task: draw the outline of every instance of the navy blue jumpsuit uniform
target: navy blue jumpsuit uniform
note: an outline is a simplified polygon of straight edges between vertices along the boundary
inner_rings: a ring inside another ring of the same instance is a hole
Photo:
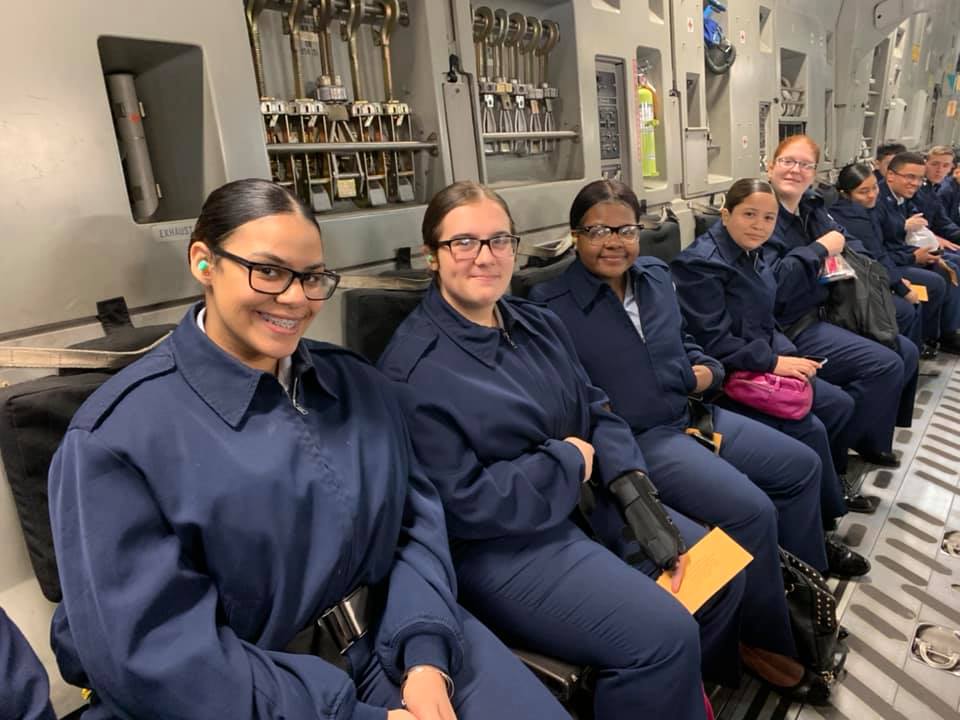
[[[777,328],[774,318],[776,280],[757,250],[748,253],[738,246],[721,223],[717,223],[680,254],[670,265],[678,297],[689,331],[708,354],[720,361],[728,371],[772,372],[780,355],[798,355],[796,348]],[[854,401],[845,391],[815,376],[812,380],[814,399],[812,412],[798,420],[777,418],[723,396],[718,402],[795,438],[814,449],[821,460],[821,514],[826,524],[847,513],[842,488],[834,465],[847,454],[845,431],[854,411]]]
[[[960,244],[960,226],[951,219],[939,195],[939,184],[935,185],[928,180],[924,180],[923,184],[918,190],[912,199],[912,203],[918,211],[922,213],[928,222],[928,227],[937,235],[956,244]],[[943,256],[948,259],[956,266],[960,263],[960,251],[952,250],[945,250]]]
[[[960,225],[960,182],[952,175],[944,179],[936,190],[937,196],[949,220],[956,225]]]
[[[792,213],[781,204],[774,232],[761,250],[764,261],[773,270],[777,283],[775,310],[776,320],[801,354],[827,357],[828,361],[819,372],[820,377],[846,391],[855,400],[855,410],[849,426],[850,447],[860,452],[874,455],[891,451],[894,425],[907,426],[911,423],[919,360],[919,348],[904,336],[898,336],[898,352],[844,329],[818,319],[820,310],[827,298],[828,288],[819,282],[819,274],[829,251],[815,239],[832,230],[843,231],[823,207],[822,199],[808,192],[800,202],[797,214]],[[794,336],[791,326],[806,318],[810,325]]]
[[[603,489],[589,521],[604,545],[589,538],[570,517],[577,507],[584,466],[580,450],[562,439],[573,435],[593,444],[596,452],[593,479],[604,486],[623,473],[643,467],[628,427],[608,409],[606,395],[589,384],[562,323],[544,308],[523,300],[503,297],[497,304],[504,328],[478,326],[454,311],[434,285],[414,312],[400,326],[379,362],[388,376],[409,384],[410,424],[416,455],[440,490],[446,512],[462,602],[498,632],[535,651],[598,668],[594,715],[605,720],[631,720],[638,717],[704,718],[704,705],[699,691],[702,642],[705,675],[736,672],[740,598],[743,592],[742,573],[696,614],[696,621],[673,597],[652,582],[653,564],[645,560],[635,569],[621,559],[638,551],[637,543],[623,540],[624,520]],[[671,515],[689,548],[704,533],[703,528],[675,513]]]
[[[30,645],[6,613],[0,608],[0,698],[0,717],[21,720],[57,720],[49,701],[49,683],[45,670]]]
[[[940,310],[936,325],[928,325],[926,315],[924,319],[924,339],[935,339],[942,336],[949,336],[960,330],[960,288],[952,285],[945,274],[933,266],[924,267],[916,264],[914,248],[906,244],[905,220],[917,213],[926,214],[923,207],[913,199],[899,199],[885,183],[881,188],[875,210],[875,220],[880,231],[884,247],[892,261],[897,265],[908,280],[928,287],[929,304],[938,306]],[[943,231],[945,222],[936,211],[936,207],[930,207],[929,228],[937,233],[934,223]],[[951,261],[956,269],[957,263]]]
[[[897,314],[897,320],[900,333],[919,346],[923,340],[936,340],[940,333],[941,308],[943,301],[943,288],[928,288],[929,302],[914,305],[904,299],[909,289],[901,280],[910,278],[905,276],[903,267],[897,264],[884,245],[883,233],[878,220],[876,207],[867,208],[842,196],[837,202],[830,206],[830,213],[843,227],[849,239],[854,250],[865,254],[881,263],[888,274]]]
[[[458,606],[442,508],[437,493],[413,460],[409,437],[393,385],[359,357],[334,346],[302,341],[291,359],[290,395],[274,375],[253,369],[228,355],[202,333],[192,308],[167,342],[104,384],[77,412],[49,471],[51,519],[64,598],[54,618],[53,645],[67,680],[95,689],[96,703],[83,718],[178,718],[386,720],[387,707],[400,707],[399,681],[407,668],[426,663],[448,671],[456,683],[454,705],[461,719],[564,717],[563,708],[493,635]],[[284,652],[295,635],[360,585],[381,589],[382,607],[366,634],[346,651],[349,673],[318,655]]]
[[[577,260],[560,277],[534,288],[533,298],[545,301],[569,329],[580,359],[590,378],[608,394],[614,411],[628,422],[642,455],[641,461],[665,502],[690,517],[722,527],[755,557],[747,572],[747,588],[743,609],[743,638],[746,643],[789,655],[793,652],[777,552],[778,542],[818,569],[827,568],[819,504],[820,461],[812,450],[772,429],[724,409],[710,406],[715,430],[723,435],[719,458],[684,433],[690,422],[687,397],[696,385],[692,364],[708,365],[718,386],[723,377],[722,365],[705,354],[685,332],[667,265],[654,258],[640,257],[628,273],[641,323],[639,333],[613,289]]]

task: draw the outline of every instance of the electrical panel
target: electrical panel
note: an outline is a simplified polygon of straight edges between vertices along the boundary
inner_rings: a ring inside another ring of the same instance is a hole
[[[620,61],[603,59],[596,60],[596,75],[599,127],[599,143],[602,177],[629,182],[627,159],[624,155],[624,150],[627,146],[625,123],[624,63]]]

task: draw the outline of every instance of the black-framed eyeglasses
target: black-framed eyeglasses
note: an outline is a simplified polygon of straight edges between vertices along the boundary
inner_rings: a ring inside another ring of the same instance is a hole
[[[801,161],[791,157],[778,157],[775,162],[788,170],[795,168],[799,168],[801,170],[810,172],[815,171],[818,163],[812,162]]]
[[[315,301],[330,299],[340,280],[340,274],[327,270],[321,270],[300,272],[286,267],[252,261],[218,248],[212,248],[213,253],[247,268],[250,288],[259,293],[275,296],[283,295],[295,280],[299,280],[306,299]]]
[[[472,260],[479,256],[481,249],[485,246],[489,248],[491,254],[496,257],[502,258],[515,256],[520,240],[518,236],[506,233],[500,233],[484,239],[467,235],[463,235],[439,242],[439,246],[447,247],[455,260]]]
[[[630,224],[618,226],[611,226],[598,224],[574,228],[574,232],[586,238],[591,245],[598,246],[610,240],[615,238],[625,245],[638,244],[643,225],[637,224]]]
[[[925,177],[924,175],[908,174],[904,174],[889,168],[889,172],[903,178],[908,182],[915,183],[922,183]]]

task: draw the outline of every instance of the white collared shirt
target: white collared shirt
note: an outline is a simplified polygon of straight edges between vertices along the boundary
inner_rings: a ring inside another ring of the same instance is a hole
[[[625,285],[625,291],[623,305],[626,312],[641,338],[645,342],[638,306],[634,293],[630,276],[628,274]]]

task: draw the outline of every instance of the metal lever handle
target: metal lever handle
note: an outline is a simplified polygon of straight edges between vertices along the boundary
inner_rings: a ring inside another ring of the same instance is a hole
[[[494,72],[495,79],[501,81],[504,79],[503,52],[502,46],[505,39],[508,23],[508,16],[505,10],[501,9],[497,9],[494,14],[494,28],[488,38],[488,44],[493,48]]]
[[[259,27],[259,17],[267,4],[267,0],[246,0],[245,12],[252,52],[254,58],[255,74],[259,97],[265,97],[265,83],[262,52]]]
[[[394,100],[391,56],[390,51],[390,38],[396,28],[400,13],[399,0],[380,0],[384,14],[383,22],[378,32],[374,27],[374,34],[382,49],[382,55],[384,82],[385,100],[389,101]]]
[[[476,60],[476,71],[479,77],[488,78],[486,55],[487,40],[492,31],[494,23],[494,17],[493,12],[489,7],[483,6],[476,10],[474,15],[473,38],[475,46]]]
[[[321,45],[321,58],[322,74],[333,79],[336,74],[333,57],[332,39],[330,33],[330,27],[334,19],[336,9],[333,0],[313,0],[315,4],[313,12],[316,26],[320,37]]]
[[[559,24],[550,20],[544,20],[542,26],[544,36],[542,44],[536,48],[536,54],[539,58],[540,64],[540,82],[544,84],[548,84],[548,60],[550,54],[559,42],[560,34]]]
[[[528,81],[536,85],[539,84],[536,77],[536,63],[534,55],[534,50],[537,46],[539,42],[542,30],[542,26],[539,19],[532,16],[527,16],[527,26],[530,33],[529,39],[521,42],[520,49],[521,54],[526,56],[527,67],[526,74]]]
[[[525,35],[527,27],[527,18],[521,13],[513,13],[509,16],[507,29],[504,46],[511,49],[512,65],[512,72],[506,73],[507,79],[513,79],[523,83],[523,69],[520,62],[519,49],[520,40]]]
[[[360,86],[359,64],[356,33],[363,19],[363,7],[362,0],[349,0],[349,6],[347,19],[341,23],[341,36],[348,43],[351,68],[354,101],[360,101],[362,97]]]
[[[286,25],[290,35],[290,42],[294,87],[294,98],[300,98],[304,96],[302,72],[300,58],[300,25],[304,11],[304,0],[291,0],[291,5],[285,16]]]

